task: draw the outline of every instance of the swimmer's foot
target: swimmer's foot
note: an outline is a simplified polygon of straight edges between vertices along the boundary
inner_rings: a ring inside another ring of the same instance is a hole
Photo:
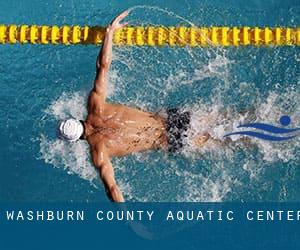
[[[197,147],[201,147],[212,137],[207,133],[200,135],[196,137],[193,141],[194,145]]]

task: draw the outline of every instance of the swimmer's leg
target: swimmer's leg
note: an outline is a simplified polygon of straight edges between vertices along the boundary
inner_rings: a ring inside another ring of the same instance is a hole
[[[203,133],[205,134],[197,135],[192,141],[195,147],[200,148],[204,146],[207,142],[211,142],[215,145],[224,146],[232,146],[236,147],[245,146],[249,148],[253,146],[254,144],[252,140],[251,142],[251,139],[247,137],[243,137],[236,141],[232,141],[232,140],[228,138],[229,139],[222,140],[211,137],[212,136],[208,133]]]
[[[229,137],[224,140],[212,137],[209,132],[208,130],[207,132],[203,132],[200,134],[195,135],[192,141],[195,147],[203,147],[206,143],[210,142],[217,145],[222,146],[232,146],[236,145],[237,147],[241,145],[241,144],[245,146],[250,146],[254,144],[252,140],[248,137],[242,137],[238,140],[236,141],[232,141]],[[206,127],[208,123],[211,127],[216,124],[218,123],[218,118],[220,114],[214,114],[212,115],[206,116],[198,118],[196,118],[198,122],[198,126],[202,127],[200,126]],[[240,114],[246,116],[248,121],[254,121],[257,119],[255,109],[250,109],[246,110],[242,111],[244,112],[240,112]],[[224,112],[220,115],[226,120],[228,116],[228,112]]]
[[[205,144],[211,137],[209,134],[210,133],[205,133],[203,134],[198,135],[192,140],[194,145],[194,146],[199,147],[203,147]]]
[[[203,131],[202,133],[197,134],[192,138],[192,142],[195,147],[202,147],[210,140],[216,140],[207,132]],[[202,117],[198,119],[196,118],[197,119],[199,123],[198,126],[200,127],[204,126],[203,127],[207,126],[207,124],[215,124],[216,120],[217,119],[213,116],[205,116],[207,117]]]

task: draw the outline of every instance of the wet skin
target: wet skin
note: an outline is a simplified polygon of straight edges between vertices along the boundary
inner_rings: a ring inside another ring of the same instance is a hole
[[[120,23],[128,14],[127,10],[113,20],[107,28],[102,48],[98,56],[96,63],[96,75],[93,88],[89,95],[88,106],[88,115],[84,123],[84,133],[82,137],[88,141],[90,148],[93,163],[95,167],[99,172],[100,177],[105,187],[108,197],[115,202],[124,202],[123,196],[115,180],[114,171],[110,158],[113,156],[123,156],[135,152],[156,148],[160,145],[165,145],[165,136],[164,121],[150,113],[145,112],[125,106],[116,104],[110,104],[106,102],[107,90],[107,77],[112,59],[112,50],[113,36],[115,31],[127,25],[126,23]]]
[[[167,139],[164,119],[152,113],[145,112],[141,110],[118,104],[102,103],[97,93],[93,92],[90,95],[88,103],[88,115],[85,122],[86,133],[85,137],[92,149],[98,146],[102,143],[105,145],[107,154],[111,157],[114,156],[122,156],[137,152],[153,149],[165,149],[167,146]]]
[[[82,137],[88,141],[94,166],[99,171],[100,177],[106,189],[107,194],[110,199],[115,202],[124,202],[123,196],[116,182],[114,175],[114,170],[110,160],[113,156],[122,156],[137,152],[153,149],[167,149],[167,140],[166,123],[165,119],[154,114],[119,104],[111,104],[106,102],[107,90],[107,77],[112,59],[112,50],[113,36],[115,31],[127,25],[127,23],[120,23],[128,14],[128,12],[124,12],[113,20],[111,24],[107,28],[104,41],[96,62],[96,77],[94,82],[94,86],[90,93],[88,101],[88,115],[84,123],[84,133]],[[208,135],[202,135],[195,139],[195,145],[201,145],[209,139]]]

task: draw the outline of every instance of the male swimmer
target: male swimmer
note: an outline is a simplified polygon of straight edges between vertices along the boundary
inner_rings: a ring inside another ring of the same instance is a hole
[[[111,157],[118,157],[141,151],[156,149],[167,150],[171,152],[176,152],[182,149],[185,133],[190,127],[190,112],[182,112],[178,109],[169,109],[167,112],[167,118],[161,117],[157,114],[151,113],[123,105],[106,102],[107,90],[107,78],[112,59],[112,52],[113,36],[115,31],[126,26],[128,23],[120,23],[130,12],[125,11],[113,20],[107,28],[102,48],[97,58],[96,65],[96,75],[93,88],[89,94],[88,103],[88,114],[85,121],[81,121],[73,118],[60,122],[59,127],[59,137],[70,142],[74,142],[80,139],[87,140],[90,146],[93,164],[99,171],[100,176],[104,184],[108,197],[115,202],[124,202],[123,196],[117,185],[114,175],[114,170],[110,160]],[[210,138],[207,132],[196,136],[193,141],[196,146],[201,146]]]

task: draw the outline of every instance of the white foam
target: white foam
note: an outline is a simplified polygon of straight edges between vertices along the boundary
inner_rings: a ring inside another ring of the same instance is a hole
[[[228,108],[226,102],[226,95],[232,86],[229,80],[231,75],[230,67],[236,63],[227,57],[224,50],[201,49],[192,51],[188,48],[173,48],[169,50],[165,48],[163,54],[158,48],[131,48],[114,48],[114,57],[113,68],[110,72],[109,83],[109,96],[113,99],[120,100],[128,105],[136,106],[146,110],[156,110],[167,106],[170,95],[180,87],[189,87],[200,81],[209,79],[218,81],[214,86],[215,90],[209,101],[202,101],[196,100],[193,105],[184,105],[183,109],[192,112],[191,128],[188,132],[184,154],[186,158],[183,166],[180,162],[164,153],[156,154],[140,153],[123,158],[116,158],[112,160],[118,182],[126,200],[143,201],[222,201],[227,200],[237,186],[243,188],[242,176],[248,176],[252,182],[258,181],[263,172],[264,167],[270,163],[278,161],[300,161],[299,155],[300,137],[287,143],[277,144],[256,139],[250,139],[251,145],[240,142],[241,136],[230,137],[234,143],[224,144],[224,134],[235,130],[238,125],[249,121],[266,122],[276,125],[280,116],[285,113],[291,115],[295,127],[300,127],[300,97],[299,90],[291,88],[279,94],[274,91],[265,97],[259,93],[255,83],[241,82],[238,86],[240,96],[255,96],[252,108],[254,112],[238,113],[234,107]],[[44,134],[39,138],[41,157],[45,162],[62,169],[92,183],[98,181],[98,175],[90,161],[88,145],[82,141],[70,144]],[[82,119],[86,117],[86,103],[87,93],[64,93],[58,99],[53,101],[45,111],[46,121],[51,121],[55,123],[70,116]],[[192,142],[196,135],[207,132],[215,140],[209,140],[204,147],[196,148]],[[242,150],[245,155],[242,159],[237,157],[236,150]],[[130,84],[136,84],[135,92],[127,92]],[[161,13],[167,13],[173,17],[186,21],[164,9]],[[203,167],[210,167],[205,170],[201,170],[202,164],[198,162],[203,160]],[[192,67],[185,67],[189,63],[193,63]],[[143,9],[144,5],[133,9]],[[148,91],[152,91],[150,99]],[[258,153],[252,148],[258,148]],[[157,70],[162,70],[158,75]]]
[[[88,145],[84,141],[79,141],[75,143],[69,143],[58,139],[52,140],[48,139],[45,135],[41,135],[40,142],[40,150],[41,158],[47,163],[52,165],[56,167],[62,168],[67,171],[68,174],[75,174],[79,176],[83,179],[87,180],[93,183],[93,180],[97,178],[98,175],[94,168],[91,164],[90,161]]]
[[[185,170],[178,172],[179,175],[183,177],[183,183],[184,181],[183,188],[184,192],[183,195],[178,196],[177,200],[182,202],[187,201],[199,202],[200,201],[215,202],[222,201],[231,190],[232,183],[233,181],[223,165],[222,161],[221,163],[215,165],[213,171],[215,176],[211,175],[206,177],[201,174],[194,174],[190,172]]]
[[[76,174],[84,179],[92,182],[97,176],[97,174],[90,162],[89,151],[87,143],[83,141],[78,141],[74,143],[69,143],[57,138],[52,139],[41,133],[40,142],[40,158],[44,160],[47,163],[65,170],[70,174]],[[84,119],[86,115],[86,99],[87,95],[77,92],[73,93],[63,93],[57,100],[53,101],[49,107],[44,111],[49,118],[48,120],[54,119],[56,124],[59,120],[69,118],[70,116],[79,119]],[[51,129],[55,131],[55,127]]]
[[[209,105],[200,102],[192,107],[185,106],[183,109],[192,111],[192,120],[188,138],[193,138],[197,134],[207,132],[216,140],[208,142],[203,148],[195,148],[190,141],[186,142],[189,147],[185,148],[184,154],[193,161],[189,165],[194,165],[199,157],[212,160],[213,164],[210,176],[205,176],[201,173],[194,173],[186,169],[181,169],[177,162],[169,159],[166,155],[153,158],[144,153],[139,153],[130,157],[130,164],[126,164],[121,160],[114,160],[114,166],[120,187],[124,193],[127,200],[150,201],[166,200],[163,196],[158,196],[150,192],[140,195],[138,191],[144,188],[143,181],[133,184],[131,180],[132,176],[139,176],[139,170],[133,166],[138,163],[145,162],[145,168],[153,169],[163,161],[167,166],[159,175],[169,176],[172,171],[179,179],[178,185],[182,191],[170,200],[183,201],[219,201],[226,200],[227,195],[231,193],[232,187],[239,181],[233,178],[232,174],[234,163],[225,167],[223,164],[234,159],[237,145],[251,156],[251,151],[247,144],[239,143],[235,145],[223,145],[224,140],[223,135],[233,130],[238,125],[254,117],[255,121],[277,123],[280,116],[285,112],[290,113],[295,125],[299,127],[299,110],[300,94],[290,89],[285,93],[279,94],[271,92],[265,100],[257,103],[254,115],[250,113],[240,114],[234,110],[226,109],[219,99]],[[46,163],[65,170],[70,174],[76,174],[81,178],[91,182],[98,181],[98,175],[90,161],[88,145],[82,141],[71,144],[57,139],[51,139],[45,135],[41,135],[40,142],[40,149],[41,157]],[[273,162],[279,160],[286,162],[300,158],[297,152],[300,146],[300,141],[297,139],[287,144],[276,144],[251,138],[251,143],[257,146],[263,158],[256,161],[250,157],[242,162],[239,168],[249,174],[249,178],[253,181],[258,180],[265,162]],[[53,119],[63,119],[72,116],[82,119],[86,114],[86,94],[74,93],[63,93],[61,97],[54,101],[45,112],[49,116]],[[232,139],[237,141],[242,137]],[[143,104],[147,107],[147,103]]]
[[[188,154],[195,151],[202,152],[207,152],[207,150],[220,150],[220,146],[225,139],[224,135],[233,131],[240,131],[247,130],[243,128],[237,129],[239,125],[250,121],[255,122],[259,122],[270,123],[279,126],[279,118],[287,112],[291,116],[294,127],[299,127],[299,120],[300,108],[298,104],[300,101],[300,94],[291,90],[287,90],[286,93],[278,94],[271,92],[264,102],[258,102],[253,112],[247,112],[242,114],[230,109],[224,110],[224,105],[217,100],[215,103],[208,105],[203,103],[199,103],[193,107],[185,107],[185,110],[192,110],[191,123],[191,128],[188,132],[188,136],[186,142],[187,147],[184,152]],[[300,138],[298,137],[287,143],[276,143],[253,138],[249,138],[251,143],[257,145],[260,151],[263,155],[265,161],[272,161],[281,160],[285,162],[292,160],[298,157],[295,152],[300,145]],[[193,140],[199,135],[203,134],[208,133],[216,142],[208,143],[202,148],[198,148],[194,146]],[[240,141],[241,138],[245,138],[247,136],[235,135],[230,137],[232,141]],[[248,143],[241,144],[247,151]],[[290,106],[291,110],[286,109]]]
[[[280,94],[273,92],[270,93],[266,101],[258,105],[257,112],[257,121],[267,121],[270,123],[277,125],[279,124],[279,119],[283,114],[287,114],[292,118],[292,127],[300,127],[300,105],[299,107],[300,99],[300,93],[298,93],[292,89],[287,89],[286,91]],[[265,161],[273,161],[280,160],[284,162],[288,162],[290,160],[295,160],[300,159],[297,151],[300,146],[300,138],[299,136],[294,139],[286,142],[287,143],[274,143],[261,140],[255,140],[255,142],[263,154]]]
[[[66,93],[64,92],[56,101],[52,102],[50,106],[45,110],[45,113],[59,120],[66,119],[70,117],[73,117],[79,119],[84,119],[87,114],[86,107],[85,109],[86,103],[87,93],[81,93],[77,92],[73,93]]]

